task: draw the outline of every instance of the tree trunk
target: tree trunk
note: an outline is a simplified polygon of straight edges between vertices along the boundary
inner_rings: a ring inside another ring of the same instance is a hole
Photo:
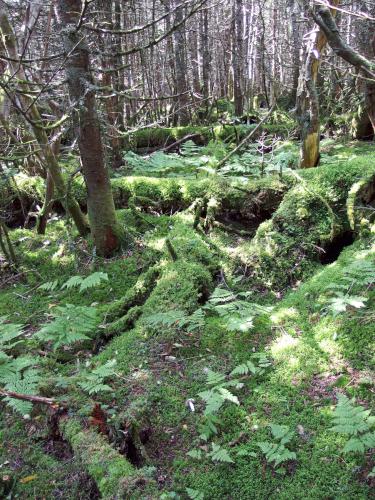
[[[346,43],[339,31],[334,19],[334,12],[325,7],[319,7],[316,13],[313,12],[314,19],[326,37],[329,44],[335,53],[359,70],[366,79],[365,88],[365,99],[366,109],[374,131],[375,133],[375,62],[374,58],[375,54],[375,36],[372,32],[369,38],[367,30],[366,35],[368,41],[365,45],[365,52],[368,57],[363,56]]]
[[[305,54],[305,60],[300,75],[296,101],[297,117],[301,131],[300,168],[310,168],[318,165],[320,157],[320,125],[319,102],[318,94],[316,85],[322,54],[327,43],[327,39],[324,33],[321,29],[317,28],[310,33],[306,43]],[[336,6],[339,4],[339,0],[332,0],[332,5]],[[333,15],[337,12],[332,8]]]
[[[66,72],[71,103],[74,107],[73,116],[73,121],[80,152],[83,173],[87,189],[88,214],[93,239],[98,256],[110,256],[120,245],[119,233],[109,175],[105,165],[103,146],[99,122],[96,110],[95,95],[90,71],[89,58],[89,50],[82,38],[82,34],[77,31],[76,27],[79,21],[82,7],[81,0],[59,0],[57,4],[57,17],[61,25],[61,32],[66,53],[70,54],[66,62]]]
[[[83,236],[89,233],[89,229],[86,218],[82,212],[76,200],[67,191],[66,184],[56,157],[54,153],[45,129],[42,126],[42,120],[38,109],[35,103],[27,94],[29,90],[27,83],[20,83],[20,87],[23,92],[20,96],[20,102],[28,112],[23,114],[21,107],[19,111],[30,126],[41,151],[45,166],[49,171],[55,185],[57,196],[66,210],[72,217],[80,234]],[[11,26],[4,8],[0,6],[0,28],[8,55],[12,59],[9,63],[13,73],[23,82],[27,81],[25,73],[21,64],[17,63],[18,59],[17,42]]]
[[[188,88],[187,81],[186,41],[185,32],[185,25],[183,25],[174,31],[175,57],[176,94],[180,95],[177,99],[177,103],[178,107],[177,112],[178,124],[182,126],[188,125],[190,121],[190,115],[188,107],[188,96],[187,92]],[[177,24],[183,21],[184,15],[184,8],[182,5],[176,9],[174,22]],[[177,0],[177,2],[182,4],[181,0]]]
[[[234,0],[233,9],[233,40],[232,57],[233,79],[233,93],[234,99],[235,115],[239,117],[243,115],[244,109],[244,99],[242,89],[242,85],[243,73],[242,68],[244,63],[243,58],[244,54],[243,49],[243,0]]]

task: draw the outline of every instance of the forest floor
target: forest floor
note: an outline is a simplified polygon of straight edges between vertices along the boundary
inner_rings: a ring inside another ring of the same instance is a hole
[[[355,399],[355,404],[374,411],[374,321],[375,233],[371,210],[365,211],[356,223],[351,218],[357,182],[375,175],[374,145],[328,141],[323,147],[322,166],[306,171],[268,172],[267,177],[244,182],[239,164],[236,178],[214,179],[209,165],[180,162],[163,176],[162,157],[153,162],[150,177],[145,163],[140,172],[119,174],[112,180],[120,219],[127,229],[130,246],[114,259],[102,260],[94,256],[91,249],[57,213],[49,224],[46,236],[37,236],[32,229],[13,228],[10,235],[23,264],[18,273],[2,269],[0,299],[0,316],[7,317],[1,325],[24,325],[21,342],[8,351],[0,342],[0,382],[57,400],[51,407],[4,400],[0,403],[0,496],[5,498],[70,499],[106,498],[285,499],[365,499],[374,497],[375,462],[371,448],[344,453],[348,435],[332,430],[339,394]],[[94,323],[86,339],[75,341],[67,335],[76,333],[85,321]],[[58,329],[59,307],[61,318],[68,322]],[[89,276],[92,280],[82,287],[82,278]],[[72,304],[70,316],[66,314],[66,304]],[[43,330],[47,323],[56,329]],[[296,146],[287,144],[288,153]]]

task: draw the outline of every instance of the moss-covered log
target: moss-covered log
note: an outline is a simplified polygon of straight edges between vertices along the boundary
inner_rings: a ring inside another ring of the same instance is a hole
[[[270,219],[260,225],[253,240],[244,244],[238,253],[253,285],[277,292],[283,291],[309,276],[320,263],[329,263],[336,259],[342,248],[353,241],[349,219],[345,216],[347,199],[353,184],[365,175],[373,176],[374,167],[369,160],[336,165],[331,165],[305,171],[301,175],[296,186],[286,193],[279,207]],[[361,192],[373,200],[373,190],[365,187]],[[371,185],[366,181],[366,186]]]
[[[189,135],[193,135],[192,140],[198,145],[205,145],[211,140],[218,140],[226,142],[236,142],[236,140],[242,140],[250,131],[256,127],[256,124],[246,125],[227,125],[205,126],[192,126],[168,128],[144,128],[124,136],[127,142],[127,149],[135,151],[140,150],[163,148],[172,144]],[[290,128],[284,124],[280,125],[264,125],[259,130],[259,134],[263,131],[272,134],[276,134],[282,137],[287,135],[290,131]]]
[[[138,470],[112,447],[104,436],[95,432],[91,429],[84,429],[78,420],[73,418],[60,421],[60,428],[65,439],[69,442],[76,457],[80,459],[83,467],[93,479],[97,485],[103,499],[111,500],[127,498],[131,498],[132,491],[135,487],[139,488],[142,484],[146,484],[149,480],[142,473],[141,469]]]
[[[272,177],[251,181],[246,185],[246,189],[242,189],[243,185],[240,181],[214,177],[207,177],[199,179],[169,179],[146,177],[133,177],[128,176],[112,179],[112,188],[116,208],[138,208],[142,210],[155,210],[160,213],[171,213],[186,209],[190,206],[199,198],[208,202],[209,198],[214,198],[218,201],[222,214],[235,213],[243,218],[251,220],[268,217],[277,207],[286,191],[292,183],[290,178],[285,177],[282,182],[276,178]],[[14,226],[23,221],[25,216],[19,212],[19,200],[20,193],[26,213],[34,203],[43,203],[44,195],[44,180],[38,177],[27,178],[20,176],[16,178],[18,187],[17,191],[9,185],[0,187],[1,198],[6,201],[3,208],[10,213],[14,212],[13,218]],[[86,207],[86,189],[82,179],[77,179],[72,182],[72,191],[82,207]],[[58,204],[54,206],[56,210],[62,209]]]

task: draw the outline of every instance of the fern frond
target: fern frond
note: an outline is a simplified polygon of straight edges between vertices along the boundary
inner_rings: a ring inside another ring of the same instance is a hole
[[[110,392],[114,390],[108,385],[104,383],[107,379],[112,377],[116,374],[115,369],[116,364],[116,360],[110,360],[103,365],[97,367],[85,376],[85,381],[79,382],[79,386],[90,395],[95,394],[102,392]]]
[[[39,289],[50,292],[55,290],[57,288],[58,284],[58,280],[53,281],[47,282],[39,286]]]
[[[53,311],[54,320],[41,328],[35,335],[36,338],[44,342],[52,342],[54,350],[62,346],[89,339],[88,334],[92,332],[98,325],[99,321],[97,309],[93,307],[79,306],[75,306],[67,303],[65,306],[56,307]]]
[[[24,326],[20,324],[11,323],[7,323],[7,317],[3,315],[0,319],[0,349],[4,350],[9,350],[11,349],[20,342],[19,337],[23,336],[24,330]]]
[[[258,368],[251,361],[247,361],[247,362],[237,366],[233,370],[230,375],[234,376],[241,375],[239,376],[248,375],[249,373],[256,374],[258,370]]]
[[[108,275],[107,273],[99,272],[95,272],[88,276],[84,279],[83,280],[80,285],[80,293],[90,288],[93,288],[99,285],[104,281],[108,281],[109,280]]]
[[[189,488],[186,488],[186,491],[188,496],[190,500],[204,500],[204,494],[198,490],[193,489]]]
[[[83,278],[80,276],[73,276],[67,280],[61,287],[62,290],[65,289],[69,290],[70,289],[80,285],[83,281]]]
[[[225,381],[226,378],[225,375],[221,374],[222,373],[215,372],[209,369],[207,369],[206,374],[207,380],[207,384],[210,385],[217,385]]]
[[[217,444],[213,443],[212,444],[212,451],[206,454],[211,457],[212,461],[216,462],[227,463],[234,463],[234,461],[230,456],[228,451],[224,448]]]
[[[343,449],[343,453],[354,452],[363,453],[367,450],[375,446],[375,432],[371,431],[375,424],[375,419],[371,415],[371,411],[365,409],[361,406],[355,406],[354,401],[339,393],[337,406],[333,415],[334,424],[331,430],[335,432],[349,436],[349,438]]]

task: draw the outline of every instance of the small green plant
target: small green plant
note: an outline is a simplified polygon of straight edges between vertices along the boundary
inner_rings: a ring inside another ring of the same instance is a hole
[[[40,329],[34,336],[39,340],[43,342],[51,342],[54,350],[63,346],[67,346],[80,341],[89,339],[88,334],[95,330],[99,323],[98,311],[95,307],[78,306],[67,304],[63,306],[54,307],[52,315],[53,320]]]
[[[263,374],[264,372],[271,364],[265,354],[259,352],[253,356],[254,361],[248,361],[234,368],[229,376],[207,369],[206,372],[206,380],[207,390],[202,391],[198,395],[204,403],[204,410],[201,423],[198,428],[200,440],[207,442],[213,437],[217,435],[220,422],[218,414],[225,403],[240,405],[239,397],[233,392],[242,389],[244,385],[242,381],[235,376],[246,377]],[[204,455],[201,448],[191,450],[188,454],[191,458],[201,460],[204,456],[210,458],[213,462],[222,462],[233,463],[234,461],[228,450],[216,443],[211,443],[211,451],[206,450]],[[243,451],[240,450],[236,456],[255,456],[251,452]]]
[[[199,330],[204,327],[205,319],[205,314],[202,308],[195,310],[191,315],[187,315],[183,310],[171,310],[167,312],[157,313],[150,315],[145,318],[145,325],[153,329],[157,329],[161,327],[179,330],[185,329],[188,333]]]
[[[344,269],[343,273],[337,282],[329,285],[326,289],[326,293],[327,297],[324,302],[324,306],[326,310],[331,312],[335,316],[343,313],[347,311],[351,308],[358,309],[366,308],[367,296],[357,294],[366,291],[375,281],[375,265],[371,262],[365,259],[361,259],[354,262]]]
[[[24,332],[24,327],[20,324],[8,323],[6,316],[0,317],[0,353],[5,351],[9,351],[15,347],[18,344],[24,340],[19,338],[22,337]]]
[[[116,375],[115,367],[116,365],[116,360],[109,360],[105,364],[94,369],[86,375],[85,380],[79,383],[79,386],[90,395],[99,393],[104,392],[110,392],[113,390],[108,384],[104,383],[109,379]]]
[[[273,424],[269,424],[274,441],[275,442],[258,442],[257,444],[265,456],[267,462],[275,467],[290,460],[296,459],[296,453],[289,450],[285,445],[290,442],[294,434],[288,426]]]
[[[209,311],[222,317],[226,323],[228,330],[236,332],[246,332],[252,329],[254,318],[258,315],[270,313],[271,308],[264,307],[247,300],[250,294],[249,292],[235,293],[226,289],[218,287],[214,290],[209,299],[207,304],[204,308]]]
[[[38,357],[32,359],[28,357],[22,357],[14,358],[0,353],[0,386],[6,391],[14,392],[18,394],[35,395],[38,393],[38,389],[41,379],[40,372],[34,367],[38,361]],[[8,405],[23,416],[29,414],[32,408],[32,403],[30,402],[8,397],[4,398]]]
[[[340,434],[347,436],[348,440],[343,449],[344,453],[354,452],[363,453],[369,449],[375,447],[375,417],[371,415],[371,410],[367,410],[361,406],[355,406],[355,399],[351,400],[344,395],[338,393],[338,402],[333,416],[334,420],[334,425],[331,430]]]
[[[82,277],[78,275],[73,276],[63,283],[60,290],[66,289],[68,290],[74,288],[79,287],[79,292],[81,293],[87,290],[98,286],[104,282],[109,280],[108,275],[102,272],[95,272],[86,277]],[[59,284],[58,280],[47,282],[38,287],[40,289],[49,292],[55,291]]]
[[[190,500],[204,500],[204,494],[198,490],[193,489],[189,488],[186,488],[186,491],[188,496]]]

